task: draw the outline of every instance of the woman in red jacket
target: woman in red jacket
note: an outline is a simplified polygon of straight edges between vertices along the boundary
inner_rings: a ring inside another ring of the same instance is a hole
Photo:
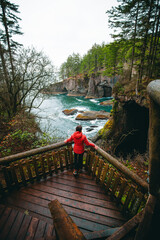
[[[91,143],[87,140],[87,137],[83,134],[82,133],[82,126],[80,125],[79,124],[76,128],[76,132],[74,132],[71,136],[71,137],[64,141],[65,143],[74,141],[74,149],[73,147],[74,155],[74,169],[75,167],[73,174],[76,175],[77,175],[79,170],[82,169],[83,163],[84,144],[85,144],[94,148],[97,149],[97,146],[95,144]]]

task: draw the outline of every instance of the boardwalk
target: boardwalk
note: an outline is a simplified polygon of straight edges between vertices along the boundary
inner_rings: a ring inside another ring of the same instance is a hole
[[[104,190],[89,176],[83,173],[77,178],[73,176],[71,171],[64,171],[64,172],[54,175],[46,180],[43,180],[22,188],[18,191],[15,191],[11,193],[3,200],[0,213],[0,239],[36,239],[47,236],[54,236],[53,221],[47,204],[54,199],[58,199],[65,209],[82,232],[85,234],[95,231],[106,230],[110,228],[115,228],[121,226],[126,220],[119,210],[115,203],[106,195]],[[17,231],[13,231],[16,227]],[[34,238],[29,238],[30,235]]]

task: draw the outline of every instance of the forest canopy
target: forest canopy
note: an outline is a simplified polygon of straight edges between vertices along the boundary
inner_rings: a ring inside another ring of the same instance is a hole
[[[92,74],[98,71],[103,71],[103,74],[109,76],[122,75],[127,74],[128,81],[135,77],[139,83],[140,83],[144,77],[150,78],[156,78],[160,76],[160,22],[160,5],[159,0],[122,0],[118,0],[119,4],[117,7],[113,7],[107,12],[109,20],[109,26],[115,31],[112,35],[114,42],[107,44],[103,43],[100,45],[94,44],[90,50],[82,57],[78,54],[74,53],[67,58],[66,62],[63,63],[60,68],[60,77],[63,79],[83,73]]]

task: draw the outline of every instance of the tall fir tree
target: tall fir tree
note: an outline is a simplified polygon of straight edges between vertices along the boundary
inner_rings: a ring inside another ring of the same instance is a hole
[[[154,53],[156,57],[159,46],[155,52],[153,51],[156,40],[157,40],[157,47],[160,40],[154,35],[159,32],[158,22],[159,16],[159,0],[141,0],[143,1],[137,0],[119,0],[119,4],[118,7],[112,7],[111,10],[107,11],[109,18],[110,27],[115,29],[115,34],[112,35],[116,39],[130,39],[132,50],[132,56],[130,66],[130,79],[131,79],[133,67],[135,62],[137,67],[137,71],[139,72],[139,82],[141,82],[143,77],[147,75],[148,69],[156,66],[155,60],[153,64],[153,57],[150,56]],[[139,63],[135,61],[138,56],[139,60]],[[139,56],[136,55],[139,51]],[[148,77],[152,75],[150,73]]]
[[[6,95],[3,99],[3,102],[7,103],[8,108],[8,115],[11,116],[16,110],[16,103],[18,99],[18,84],[17,82],[18,80],[15,73],[14,58],[16,50],[16,49],[19,44],[13,40],[13,36],[18,34],[18,35],[23,33],[20,30],[19,23],[18,23],[20,19],[17,15],[19,13],[18,9],[18,5],[17,5],[5,0],[0,0],[0,22],[1,26],[0,37],[0,53],[1,65],[2,85],[3,90]]]

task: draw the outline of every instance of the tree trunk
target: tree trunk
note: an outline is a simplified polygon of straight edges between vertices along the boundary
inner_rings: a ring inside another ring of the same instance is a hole
[[[157,47],[159,44],[159,29],[160,31],[159,27],[160,13],[160,8],[159,11],[156,17],[157,19],[156,28],[154,38],[153,47],[151,56],[151,60],[149,66],[150,66],[149,70],[150,68],[149,76],[152,77],[152,73],[155,65],[155,60],[157,51]],[[158,9],[159,0],[158,1],[157,6],[157,11]]]
[[[3,22],[5,29],[6,36],[7,40],[8,49],[10,61],[12,72],[12,78],[14,81],[14,68],[12,55],[11,48],[10,39],[8,29],[6,18],[6,14],[5,11],[6,7],[4,1],[2,0],[1,3],[2,12],[3,16]]]
[[[133,42],[132,54],[131,65],[130,74],[129,79],[130,81],[132,77],[133,65],[134,61],[135,49],[136,38],[137,30],[137,23],[138,19],[139,7],[139,0],[138,2],[136,14],[135,24],[134,27]]]
[[[145,57],[147,46],[148,38],[148,34],[150,23],[151,14],[153,6],[153,4],[154,0],[151,0],[150,6],[149,9],[147,16],[148,16],[147,19],[147,21],[145,31],[144,39],[142,48],[141,61],[140,74],[139,79],[140,77],[140,81],[141,83],[142,79],[144,73],[144,69]]]
[[[9,118],[10,118],[11,114],[12,93],[12,88],[9,78],[7,69],[6,64],[6,62],[4,56],[4,50],[1,44],[1,41],[0,44],[0,56],[2,64],[3,73],[4,75],[4,79],[6,86],[7,87],[3,90],[6,91],[5,97],[8,95],[8,99],[3,97],[1,95],[1,99],[6,108]]]

